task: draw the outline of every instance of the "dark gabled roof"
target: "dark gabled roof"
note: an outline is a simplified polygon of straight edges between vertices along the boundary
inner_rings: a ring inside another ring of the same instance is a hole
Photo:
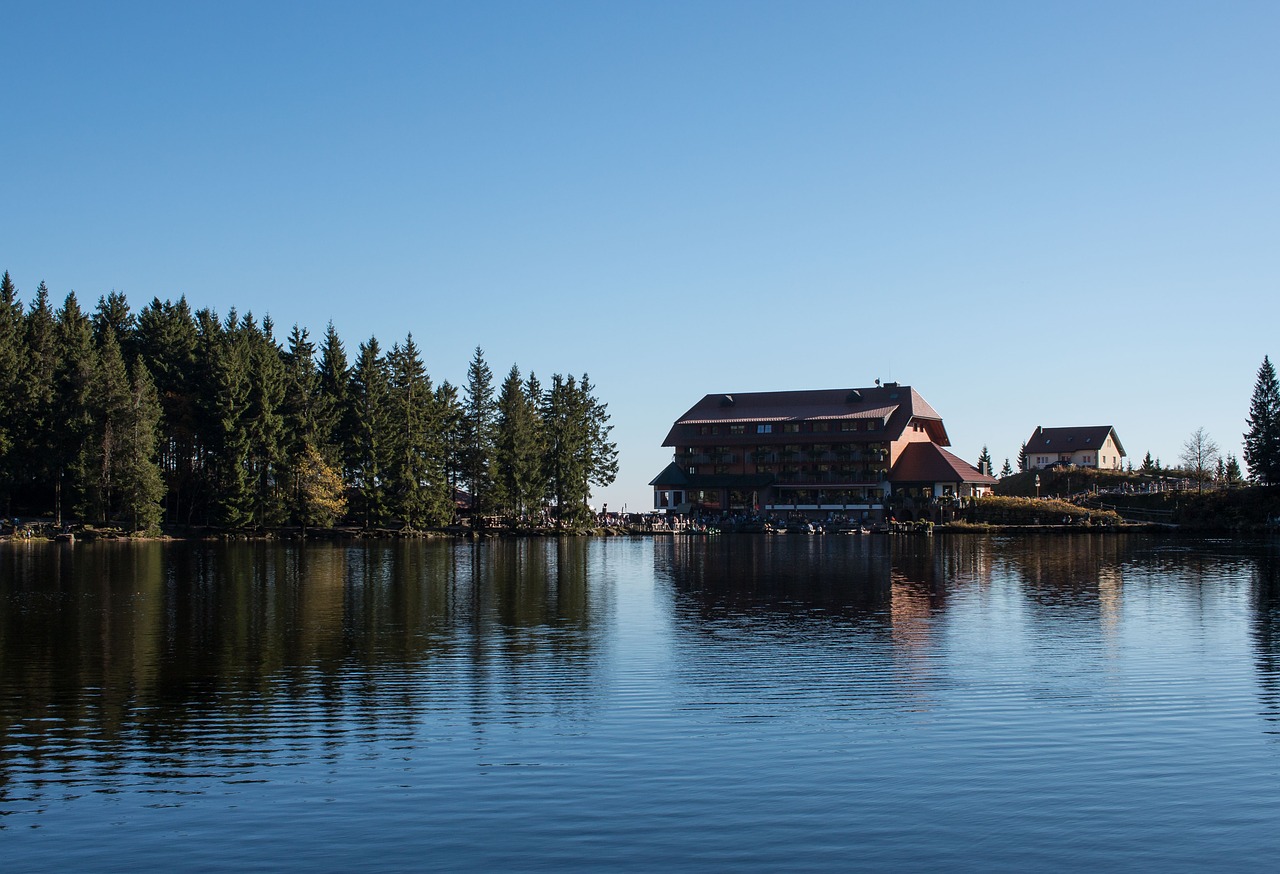
[[[770,474],[690,474],[674,461],[649,483],[650,486],[665,487],[715,489],[720,488],[743,489],[757,489],[766,487],[775,481],[775,476]]]
[[[940,415],[911,387],[890,383],[868,388],[708,394],[676,420],[663,445],[677,446],[676,427],[687,425],[790,422],[859,419],[885,419],[886,439],[894,439],[903,432],[912,418],[932,422],[942,445],[950,445]]]
[[[1027,453],[1040,452],[1073,452],[1099,448],[1110,434],[1122,457],[1127,455],[1112,425],[1094,426],[1044,428],[1038,427],[1026,444]]]
[[[993,485],[997,482],[995,478],[980,472],[974,467],[948,451],[930,442],[913,442],[904,447],[889,474],[889,480],[894,483],[915,482],[945,483],[949,482],[984,485]]]

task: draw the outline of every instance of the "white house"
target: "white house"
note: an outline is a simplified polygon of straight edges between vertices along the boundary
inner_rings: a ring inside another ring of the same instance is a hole
[[[1113,426],[1097,426],[1046,428],[1038,426],[1026,445],[1027,469],[1043,469],[1058,463],[1098,469],[1120,470],[1126,453]]]

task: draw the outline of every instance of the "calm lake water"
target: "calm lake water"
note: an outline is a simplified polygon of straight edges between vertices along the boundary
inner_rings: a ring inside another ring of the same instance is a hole
[[[285,546],[265,544],[0,544],[0,871],[279,870],[920,870],[1274,870],[1280,851],[1280,551],[1265,544],[1195,543],[1116,534],[1038,539],[746,536]]]

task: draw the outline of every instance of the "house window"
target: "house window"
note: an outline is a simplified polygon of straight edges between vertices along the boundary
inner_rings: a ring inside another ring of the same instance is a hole
[[[700,425],[698,428],[698,434],[705,436],[718,434],[718,427],[710,425]]]
[[[730,435],[740,435],[745,433],[745,426],[741,424],[730,425]]]
[[[847,432],[859,430],[857,421],[847,420],[841,422],[841,431]]]
[[[881,420],[877,419],[872,419],[867,422],[868,430],[878,430],[880,427]]]
[[[688,473],[691,475],[697,475],[697,467],[692,465],[688,467]]]
[[[759,434],[765,434],[772,433],[772,424],[758,424],[755,431]]]
[[[815,432],[827,432],[830,428],[830,422],[814,422],[811,429]]]
[[[797,433],[800,431],[800,427],[799,423],[784,423],[783,427],[784,433]]]

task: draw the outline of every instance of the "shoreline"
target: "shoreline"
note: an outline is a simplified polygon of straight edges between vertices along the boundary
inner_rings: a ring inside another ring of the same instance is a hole
[[[625,527],[595,527],[559,530],[553,528],[471,529],[460,526],[438,529],[413,530],[397,529],[310,529],[305,532],[295,528],[264,531],[173,530],[154,535],[133,535],[114,530],[79,529],[60,533],[40,532],[25,536],[18,534],[0,534],[0,543],[99,543],[260,542],[305,543],[412,540],[453,540],[466,541],[571,537],[721,537],[725,536],[792,537],[898,537],[990,535],[1009,536],[1054,535],[1059,536],[1141,534],[1194,538],[1213,537],[1247,540],[1263,539],[1278,534],[1273,528],[1243,529],[1223,527],[1192,527],[1158,523],[1133,522],[1114,525],[1053,524],[1000,524],[948,523],[870,532],[818,532],[786,531],[750,532],[727,530],[661,530]]]

